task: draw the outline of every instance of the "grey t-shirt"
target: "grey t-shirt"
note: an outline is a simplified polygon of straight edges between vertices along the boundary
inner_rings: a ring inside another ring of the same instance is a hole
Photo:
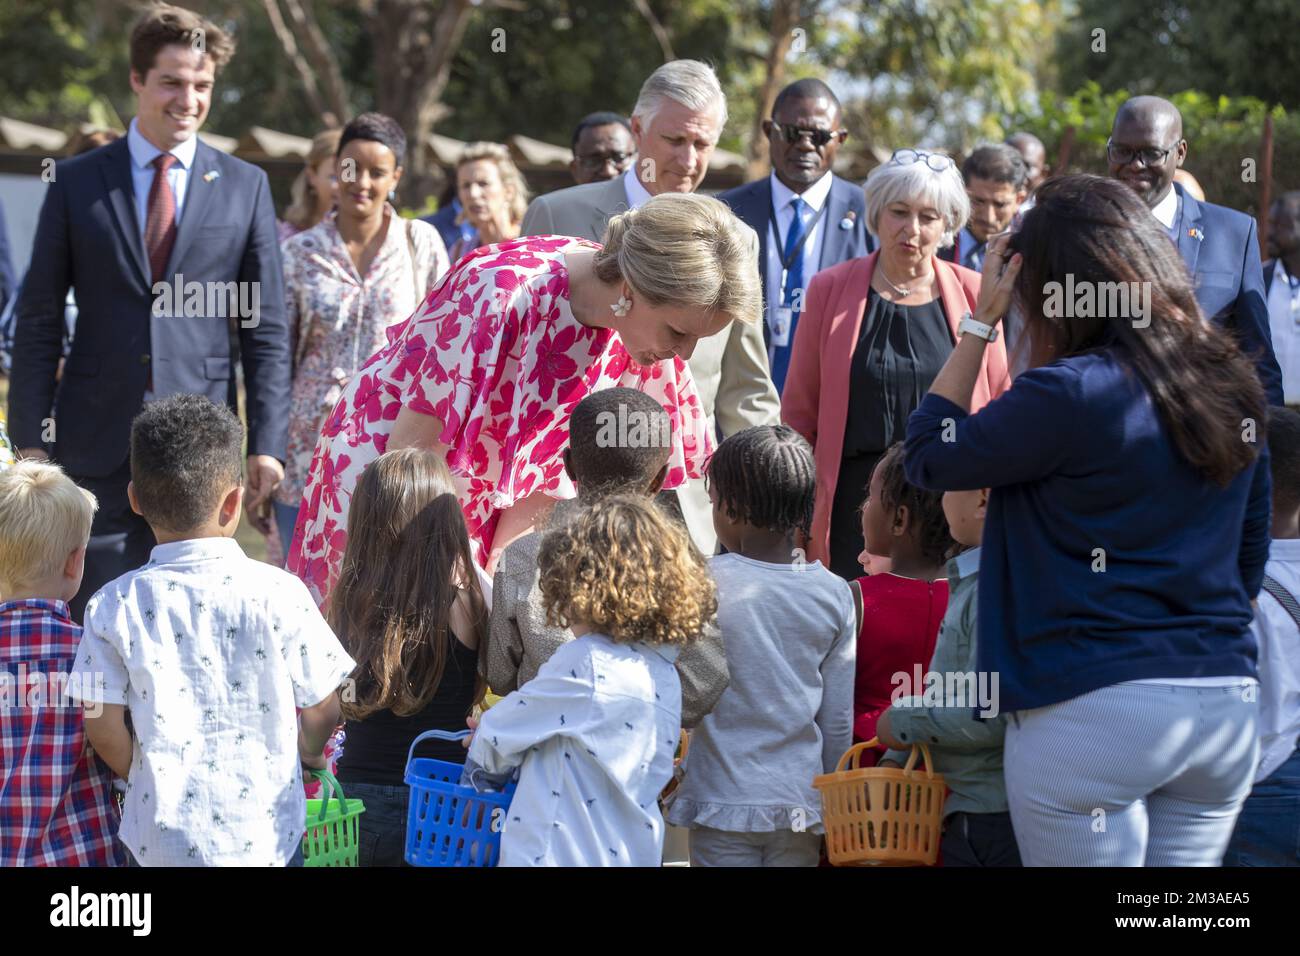
[[[693,733],[683,780],[666,816],[673,825],[705,827],[734,832],[769,832],[792,829],[820,832],[820,800],[812,785],[813,776],[830,771],[851,744],[856,642],[854,601],[848,584],[817,562],[810,564],[770,564],[730,553],[710,559],[720,598],[718,615],[732,680],[713,710]]]

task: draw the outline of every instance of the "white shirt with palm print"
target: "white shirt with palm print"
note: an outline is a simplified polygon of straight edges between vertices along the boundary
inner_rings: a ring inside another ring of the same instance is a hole
[[[147,564],[110,582],[90,599],[69,695],[87,701],[127,706],[136,738],[119,837],[142,866],[285,865],[295,853],[303,834],[306,809],[297,747],[298,723],[295,708],[316,705],[339,687],[355,666],[320,614],[304,583],[289,573],[246,557],[233,538],[204,538],[158,545]]]

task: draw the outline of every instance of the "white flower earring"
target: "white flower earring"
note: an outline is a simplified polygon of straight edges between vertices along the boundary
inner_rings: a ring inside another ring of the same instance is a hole
[[[621,293],[618,301],[610,306],[611,310],[616,317],[625,317],[630,310],[632,303],[625,293]]]

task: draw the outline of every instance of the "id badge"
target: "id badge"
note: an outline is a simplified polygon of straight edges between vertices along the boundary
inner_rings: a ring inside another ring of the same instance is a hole
[[[773,345],[780,347],[789,347],[793,310],[787,306],[780,306],[773,310],[771,328]]]

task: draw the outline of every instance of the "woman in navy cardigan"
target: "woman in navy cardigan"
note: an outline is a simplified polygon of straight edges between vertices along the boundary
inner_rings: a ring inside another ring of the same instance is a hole
[[[1013,714],[1006,738],[1005,769],[1013,824],[1028,865],[1218,865],[1250,783],[1256,758],[1255,643],[1248,630],[1268,551],[1270,482],[1264,438],[1265,402],[1254,368],[1228,335],[1202,319],[1182,260],[1164,229],[1126,185],[1093,176],[1066,176],[1043,185],[1017,233],[991,244],[975,317],[907,426],[906,471],[911,483],[934,490],[992,489],[981,554],[978,617],[979,669],[997,675],[1001,709]],[[968,410],[989,336],[1015,300],[1024,318],[1027,367],[1005,394],[973,415]]]

